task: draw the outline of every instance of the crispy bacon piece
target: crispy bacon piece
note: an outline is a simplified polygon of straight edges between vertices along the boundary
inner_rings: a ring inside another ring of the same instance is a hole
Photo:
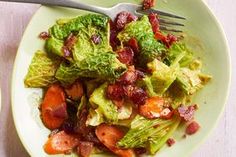
[[[137,39],[133,37],[134,38],[132,38],[128,41],[127,46],[131,47],[131,48],[134,52],[136,54],[140,53],[139,52],[139,47]]]
[[[155,6],[155,0],[144,0],[143,3],[143,8],[144,10],[149,9]]]
[[[134,104],[138,106],[140,105],[144,105],[146,100],[148,97],[147,98],[147,93],[141,88],[137,87],[133,85],[127,85],[129,86],[125,86],[124,89],[125,94]]]
[[[64,57],[68,57],[71,56],[71,52],[75,43],[77,42],[77,37],[71,33],[66,39],[64,43],[64,46],[62,48],[62,52],[64,53]]]
[[[117,51],[118,56],[118,60],[123,63],[128,65],[132,65],[133,64],[134,52],[130,47],[125,47]]]
[[[168,143],[166,144],[170,147],[175,144],[175,140],[173,138],[169,138],[166,143]]]
[[[130,85],[135,83],[139,77],[141,75],[139,75],[140,73],[135,70],[134,66],[130,66],[126,72],[119,78],[117,82],[118,82],[123,85]]]
[[[196,110],[195,105],[189,106],[182,106],[184,105],[180,106],[177,110],[181,118],[182,117],[185,121],[189,121],[193,119],[195,111]]]
[[[122,85],[115,83],[117,84],[112,84],[108,85],[107,90],[107,96],[109,99],[118,101],[122,100],[124,96],[124,92],[123,87]]]
[[[46,39],[50,38],[50,34],[47,32],[41,32],[38,37],[43,40],[48,40]]]
[[[158,32],[160,32],[160,26],[159,22],[158,15],[154,13],[150,13],[148,17],[149,17],[149,20],[151,24],[153,32],[154,32],[154,34]]]
[[[196,122],[195,121],[191,122],[187,127],[185,131],[187,133],[185,134],[191,135],[195,134],[200,128],[200,125]]]
[[[117,16],[115,20],[115,23],[117,30],[122,30],[125,26],[127,24],[133,21],[136,21],[138,18],[130,13],[126,11],[121,11],[123,12],[120,12]]]
[[[91,39],[93,43],[97,45],[98,44],[101,42],[101,38],[100,35],[97,35],[95,34],[91,36]]]
[[[84,141],[80,141],[78,146],[77,149],[77,153],[82,157],[89,157],[92,152],[94,144],[91,142]]]

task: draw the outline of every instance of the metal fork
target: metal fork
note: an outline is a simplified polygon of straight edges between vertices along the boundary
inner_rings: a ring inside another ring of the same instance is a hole
[[[90,11],[102,14],[109,16],[113,21],[119,12],[123,11],[127,11],[138,17],[142,16],[144,14],[148,14],[152,12],[156,13],[159,15],[160,29],[164,31],[177,32],[183,32],[180,30],[169,27],[172,26],[185,26],[181,23],[172,21],[170,18],[178,19],[182,19],[184,20],[186,18],[173,14],[154,9],[143,10],[141,5],[134,4],[128,3],[119,3],[116,5],[110,8],[105,8],[86,4],[79,2],[81,1],[65,0],[0,0],[1,1],[12,2],[31,3],[46,5],[53,6],[59,6],[73,8],[89,11]],[[168,16],[168,19],[164,18]]]

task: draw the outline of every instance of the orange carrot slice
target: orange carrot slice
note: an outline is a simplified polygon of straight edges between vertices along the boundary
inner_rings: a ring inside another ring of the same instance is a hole
[[[116,154],[121,157],[134,157],[135,155],[134,151],[131,149],[122,149],[117,147],[116,144],[124,135],[123,131],[114,126],[109,125],[105,124],[100,124],[96,129],[96,135],[101,142],[109,149]]]

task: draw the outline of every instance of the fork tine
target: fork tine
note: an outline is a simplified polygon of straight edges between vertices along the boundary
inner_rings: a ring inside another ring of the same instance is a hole
[[[173,18],[181,19],[186,20],[186,18],[184,17],[169,13],[158,10],[152,9],[149,9],[145,10],[138,10],[144,14],[157,13],[158,15],[165,16]]]
[[[167,25],[181,26],[183,26],[185,25],[177,22],[174,22],[162,19],[159,19],[160,24]]]
[[[166,27],[161,25],[160,28],[161,30],[165,31],[178,33],[182,33],[184,31],[179,30]]]

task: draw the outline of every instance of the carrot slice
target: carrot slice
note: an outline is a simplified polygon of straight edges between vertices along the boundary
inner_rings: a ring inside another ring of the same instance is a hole
[[[96,129],[96,135],[101,142],[109,149],[116,154],[121,157],[134,157],[135,155],[134,151],[131,149],[122,149],[117,147],[116,144],[124,135],[124,132],[116,127],[114,126],[109,125],[105,124],[100,124]]]
[[[65,111],[63,112],[67,112],[66,111],[65,95],[63,89],[59,85],[55,84],[50,87],[49,88],[46,93],[42,104],[41,106],[42,112],[41,111],[42,120],[44,124],[47,128],[52,130],[60,127],[64,121],[67,117],[66,113],[64,113],[64,116],[56,116],[52,113],[56,110],[62,110],[58,108],[64,108]]]
[[[157,118],[161,116],[161,111],[162,113],[164,103],[164,99],[160,97],[152,97],[147,99],[144,105],[140,105],[139,108],[139,113],[143,116],[147,118],[152,119]]]
[[[62,154],[69,153],[79,144],[79,140],[76,136],[68,134],[67,134],[63,131],[61,131],[51,136],[45,144],[44,147],[44,151],[48,154]]]
[[[66,94],[71,98],[74,100],[76,100],[80,99],[83,95],[84,94],[83,87],[82,83],[79,81],[77,81],[69,87],[65,89]]]

